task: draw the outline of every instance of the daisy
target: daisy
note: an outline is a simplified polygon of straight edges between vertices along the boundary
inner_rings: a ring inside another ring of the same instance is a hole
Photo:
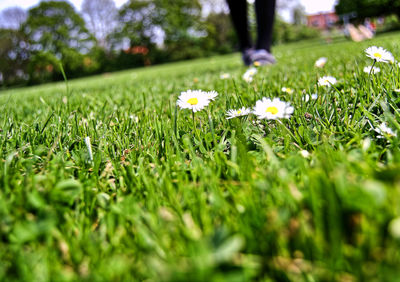
[[[317,94],[310,94],[312,95],[307,94],[303,96],[302,99],[303,101],[307,102],[311,99],[310,98],[313,100],[315,100],[319,97],[318,96]]]
[[[200,111],[201,110],[208,105],[210,101],[208,97],[204,91],[198,90],[188,90],[184,92],[181,92],[181,94],[178,99],[177,104],[181,109],[190,109],[194,112]]]
[[[205,93],[208,99],[214,101],[215,99],[218,95],[219,94],[215,91],[210,91],[206,92],[202,92]]]
[[[220,79],[228,79],[232,76],[228,73],[224,73],[220,75]]]
[[[383,138],[383,136],[381,135],[385,134],[389,136],[390,137],[397,137],[397,135],[391,128],[386,125],[386,123],[381,123],[381,124],[377,126],[378,127],[374,129],[379,135],[378,134],[378,138]]]
[[[138,117],[134,115],[130,115],[129,118],[135,122],[138,123],[139,122],[139,118]]]
[[[381,47],[371,46],[365,50],[366,56],[378,62],[382,62],[386,63],[390,62],[394,62],[394,58],[392,54],[388,51]]]
[[[396,61],[393,55],[391,53],[390,56],[388,58],[389,63],[391,64],[395,64],[396,62]]]
[[[397,218],[393,219],[392,219],[388,226],[389,232],[390,233],[392,237],[399,239],[400,237],[400,217]]]
[[[286,94],[291,94],[295,91],[294,90],[290,88],[282,87],[281,91],[282,89],[282,92],[288,93]]]
[[[315,63],[315,67],[322,68],[323,68],[326,63],[328,59],[326,57],[322,57],[318,59]]]
[[[370,73],[375,74],[380,72],[382,70],[378,67],[367,66],[365,67],[364,67],[363,71],[366,73]]]
[[[298,152],[300,153],[300,155],[305,158],[308,158],[312,155],[306,150],[302,150]]]
[[[334,84],[336,84],[337,81],[336,78],[335,78],[331,76],[325,76],[320,78],[319,77],[318,84],[320,86],[330,86]]]
[[[259,119],[272,119],[285,118],[289,118],[292,113],[294,112],[294,109],[290,104],[280,100],[279,98],[274,98],[273,100],[264,97],[260,100],[257,101],[255,106],[253,112]]]
[[[248,108],[243,107],[241,108],[236,110],[232,109],[227,111],[226,113],[227,117],[226,119],[231,119],[236,117],[243,116],[247,115],[251,113],[251,110]]]
[[[247,76],[243,78],[247,83],[249,83],[253,81],[253,77],[251,76]]]
[[[253,76],[257,73],[257,69],[255,68],[251,68],[249,69],[243,74],[242,78],[247,82],[252,82],[253,80]]]

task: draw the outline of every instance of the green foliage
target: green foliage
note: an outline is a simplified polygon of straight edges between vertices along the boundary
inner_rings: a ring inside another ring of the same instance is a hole
[[[42,83],[44,82],[56,79],[60,76],[59,65],[59,60],[50,52],[36,52],[31,58],[28,65],[29,83],[32,84]]]
[[[294,42],[307,39],[315,39],[320,37],[321,35],[319,30],[312,28],[310,28],[304,25],[293,25],[285,22],[278,17],[276,17],[273,33],[273,39],[274,44],[281,44],[287,42]]]
[[[383,33],[393,31],[400,30],[400,21],[399,17],[395,15],[386,16],[383,24],[381,27],[377,28],[377,33]]]
[[[30,53],[28,46],[28,41],[25,35],[21,32],[17,30],[5,29],[0,29],[0,56],[1,60],[0,67],[0,72],[4,81],[0,81],[0,85],[5,85],[3,86],[19,84],[24,83],[26,70],[28,64]]]
[[[207,35],[205,39],[207,42],[207,49],[212,51],[216,53],[227,53],[232,52],[237,44],[236,34],[232,26],[231,21],[229,14],[221,13],[210,13],[205,21],[206,31]]]
[[[169,0],[154,0],[155,7],[158,12],[160,26],[165,34],[164,44],[166,45],[167,49],[172,45],[178,45],[179,42],[187,40],[195,36],[196,32],[201,32],[200,26],[201,6],[198,0],[175,0],[172,6]]]
[[[157,11],[153,1],[143,0],[135,1],[137,0],[131,0],[124,4],[119,11],[119,19],[120,27],[117,33],[113,35],[114,39],[114,44],[127,37],[130,41],[129,46],[148,46],[155,43],[151,41],[156,37],[155,31],[156,32],[155,28],[158,24]]]
[[[22,26],[22,30],[29,39],[32,56],[29,63],[29,83],[40,83],[48,81],[63,79],[58,69],[58,66],[61,62],[70,77],[78,77],[87,74],[94,73],[100,69],[99,64],[93,59],[85,55],[93,48],[95,41],[93,37],[88,31],[85,26],[85,22],[69,3],[62,1],[47,1],[39,3],[39,5],[29,10],[27,20]]]
[[[110,51],[109,35],[115,31],[116,25],[117,16],[118,12],[114,0],[83,0],[81,7],[81,13],[86,22],[89,29],[94,35],[97,41],[97,45]]]
[[[28,11],[28,17],[22,28],[32,43],[32,47],[36,50],[38,49],[45,52],[51,52],[57,56],[62,56],[65,49],[73,49],[79,52],[88,52],[94,42],[92,36],[85,27],[85,22],[69,3],[64,1],[43,1],[37,6]]]
[[[94,56],[90,54],[84,55],[74,49],[70,48],[66,48],[61,51],[62,53],[62,62],[65,70],[69,75],[71,77],[79,77],[86,74],[96,73],[99,69],[101,67]]]
[[[313,41],[280,46],[273,50],[278,59],[278,65],[260,68],[251,85],[241,78],[245,70],[238,54],[177,63],[70,81],[67,85],[59,83],[2,92],[0,118],[0,281],[160,281],[396,281],[400,274],[400,204],[400,163],[399,66],[380,64],[381,72],[375,75],[364,74],[363,67],[372,63],[363,52],[370,45],[383,46],[400,58],[399,33],[393,33],[362,43],[345,42],[322,45]],[[278,121],[257,121],[253,115],[226,121],[226,109],[252,106],[261,97],[277,97],[290,103],[296,108],[291,118]],[[217,90],[218,98],[205,110],[194,114],[194,125],[190,111],[176,109],[176,101],[180,92],[189,89]],[[333,88],[317,87],[316,78],[333,74],[339,81]],[[380,138],[375,130],[383,121],[398,134]],[[323,69],[313,67],[315,60],[323,56],[329,60]],[[305,102],[304,93],[318,93],[318,99]],[[37,61],[56,61],[51,55],[44,53]],[[293,94],[281,93],[282,86],[294,89]],[[231,79],[220,80],[221,72],[231,73]],[[93,158],[88,157],[88,142],[91,146]],[[307,149],[309,156],[300,153]]]
[[[359,19],[364,19],[367,17],[376,17],[394,14],[400,17],[400,0],[339,0],[335,7],[336,13],[340,15],[349,13],[356,12]]]

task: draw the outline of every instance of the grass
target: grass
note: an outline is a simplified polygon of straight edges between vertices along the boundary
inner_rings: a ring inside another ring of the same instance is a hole
[[[393,90],[400,88],[399,67],[380,64],[381,72],[370,76],[362,71],[364,66],[373,63],[362,53],[370,45],[384,46],[400,59],[400,40],[397,32],[362,43],[342,42],[329,45],[300,43],[277,47],[275,53],[279,61],[276,66],[261,68],[251,84],[240,79],[245,70],[237,54],[166,65],[70,81],[29,88],[5,91],[0,96],[0,144],[1,148],[0,179],[0,281],[138,280],[157,281],[400,281],[400,236],[399,231],[400,203],[400,161],[399,138],[386,135],[381,139],[375,130],[383,121],[400,135],[400,93]],[[295,106],[293,117],[281,121],[257,121],[254,116],[225,120],[225,110],[253,105],[263,96],[281,98]],[[190,111],[176,109],[176,101],[180,92],[188,89],[217,90],[220,96],[204,111],[195,114],[195,129]],[[325,74],[339,79],[333,88],[317,87],[316,80]],[[322,56],[329,58],[323,70],[314,68],[314,61]],[[306,102],[301,99],[305,93],[318,93],[318,99]],[[233,77],[228,80],[218,79],[221,72],[230,72]],[[282,86],[295,89],[292,95],[282,93]],[[84,140],[90,138],[92,160]],[[305,158],[299,153],[306,149],[311,155]]]

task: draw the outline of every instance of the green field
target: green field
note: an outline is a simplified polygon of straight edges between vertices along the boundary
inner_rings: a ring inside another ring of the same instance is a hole
[[[275,47],[278,65],[259,68],[253,82],[247,83],[241,78],[245,70],[238,54],[158,66],[28,88],[0,92],[0,138],[1,151],[0,176],[0,281],[68,281],[75,280],[98,281],[250,281],[400,281],[400,110],[400,67],[396,64],[376,63],[382,72],[375,74],[363,73],[363,68],[373,62],[363,51],[373,45],[384,47],[400,60],[400,33],[392,33],[364,43],[342,42],[328,44],[321,42],[307,42]],[[253,106],[262,97],[279,98],[295,107],[291,119],[259,120],[253,115],[227,120],[225,114],[228,109]],[[208,107],[192,116],[191,111],[178,109],[175,104],[181,92],[190,89],[216,90],[220,95]],[[317,87],[317,79],[326,75],[334,76],[338,81],[333,87]],[[393,134],[378,134],[377,130],[383,122],[393,130]],[[328,57],[325,68],[314,68],[314,62],[320,57]],[[318,99],[304,102],[303,95],[318,93]],[[89,154],[86,137],[90,137],[93,159]],[[231,79],[221,80],[220,73],[231,73]],[[281,87],[293,88],[293,94],[283,93]]]

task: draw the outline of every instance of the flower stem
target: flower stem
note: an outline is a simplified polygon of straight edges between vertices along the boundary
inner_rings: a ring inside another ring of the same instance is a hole
[[[214,145],[215,147],[217,144],[215,136],[214,127],[210,112],[208,112],[208,117],[210,129],[211,132]]]
[[[376,59],[374,59],[374,61],[369,73],[369,79],[371,75],[371,74],[373,71],[374,67],[376,63]]]
[[[195,116],[195,115],[194,111],[192,111],[192,115],[193,127],[194,132],[196,132]]]

